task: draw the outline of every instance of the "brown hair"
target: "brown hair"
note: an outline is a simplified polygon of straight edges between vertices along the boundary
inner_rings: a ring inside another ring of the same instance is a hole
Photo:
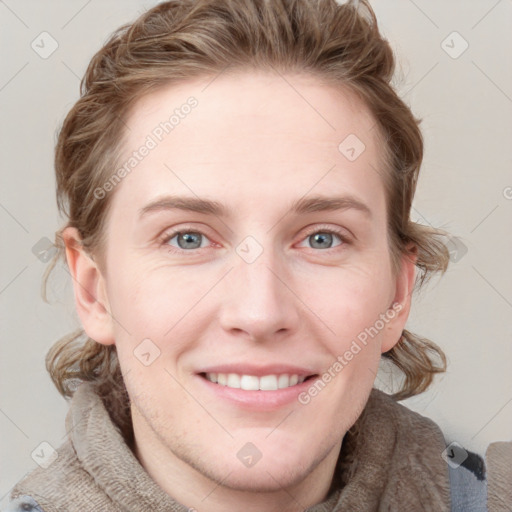
[[[98,200],[93,192],[114,174],[125,130],[123,118],[137,99],[155,88],[197,77],[215,76],[228,67],[235,69],[261,69],[307,73],[357,94],[367,106],[377,121],[377,128],[384,142],[384,179],[387,195],[390,249],[395,270],[399,267],[400,256],[412,252],[417,255],[418,285],[435,272],[447,270],[448,252],[439,235],[444,232],[411,222],[410,211],[423,154],[423,142],[418,121],[391,86],[395,63],[391,48],[379,32],[375,15],[367,0],[349,1],[341,5],[333,0],[173,0],[157,5],[133,22],[118,29],[92,59],[81,84],[81,96],[66,117],[58,138],[55,161],[58,206],[69,219],[67,226],[77,227],[86,250],[98,252],[103,243],[102,237],[110,196]],[[75,383],[93,381],[115,420],[125,433],[129,432],[129,400],[118,363],[115,346],[104,346],[90,339],[80,330],[55,343],[47,355],[47,368],[58,390],[66,397],[72,396]],[[400,369],[404,377],[400,390],[392,396],[402,399],[422,392],[431,384],[434,374],[445,371],[447,361],[442,351],[433,343],[404,330],[400,340],[384,357]],[[55,238],[60,258],[65,253],[60,230]]]

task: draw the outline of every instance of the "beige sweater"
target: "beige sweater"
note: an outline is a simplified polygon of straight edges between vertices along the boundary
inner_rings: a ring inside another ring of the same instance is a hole
[[[353,428],[346,434],[328,497],[324,502],[309,508],[308,512],[432,511],[441,512],[450,511],[450,488],[448,467],[441,455],[446,446],[443,434],[434,422],[402,406],[380,391],[373,390],[365,409]],[[24,495],[31,496],[45,512],[118,512],[122,511],[187,512],[188,506],[177,503],[152,480],[138,461],[111,420],[109,414],[89,383],[82,383],[74,394],[66,421],[68,440],[57,449],[58,457],[47,469],[38,467],[16,485],[11,494],[12,499]]]
[[[486,451],[486,460],[488,475],[488,508],[489,512],[510,512],[512,509],[512,441],[508,442],[495,442],[489,445]]]

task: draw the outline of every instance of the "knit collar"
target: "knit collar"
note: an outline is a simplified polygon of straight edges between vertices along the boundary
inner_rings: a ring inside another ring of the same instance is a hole
[[[390,396],[373,389],[363,412],[344,438],[328,496],[325,501],[309,508],[304,512],[338,512],[355,510],[362,512],[405,510],[409,512],[426,510],[422,504],[428,504],[428,510],[450,511],[450,498],[448,468],[440,455],[445,447],[443,435],[435,423],[395,402]],[[15,494],[38,494],[47,498],[40,503],[48,511],[69,509],[70,494],[67,488],[76,485],[80,492],[73,492],[73,510],[78,510],[76,500],[82,499],[85,508],[94,500],[101,504],[101,510],[107,512],[123,510],[150,510],[154,512],[189,512],[189,508],[176,502],[155,483],[141,465],[112,421],[101,399],[90,383],[82,383],[75,392],[65,421],[70,441],[61,447],[61,455],[45,473],[37,470],[18,486]],[[66,480],[66,491],[59,485],[60,479]],[[84,496],[95,491],[98,496]]]
[[[398,404],[383,392],[374,389],[361,416],[345,437],[328,499],[322,503],[309,508],[307,512],[332,512],[344,510],[372,511],[377,510],[413,510],[417,503],[431,503],[433,510],[442,511],[449,501],[448,469],[441,456],[445,446],[442,433],[432,421]],[[147,474],[110,420],[101,400],[88,384],[82,384],[76,392],[73,406],[68,417],[69,428],[75,450],[85,469],[95,477],[112,499],[129,510],[178,511],[186,512],[188,508],[180,505],[170,498]],[[389,502],[389,509],[383,506]]]

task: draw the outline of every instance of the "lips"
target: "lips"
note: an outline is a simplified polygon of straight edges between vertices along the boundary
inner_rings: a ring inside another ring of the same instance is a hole
[[[285,407],[300,405],[297,398],[300,393],[305,391],[310,385],[310,380],[318,377],[319,371],[312,368],[279,364],[257,365],[245,364],[232,364],[203,368],[196,374],[206,394],[240,410],[244,410],[249,413],[278,411]]]

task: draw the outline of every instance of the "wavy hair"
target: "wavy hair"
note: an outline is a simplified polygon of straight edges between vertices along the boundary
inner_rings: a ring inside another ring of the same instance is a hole
[[[100,251],[104,243],[103,232],[111,196],[97,199],[93,192],[114,174],[125,132],[124,117],[136,100],[157,88],[196,77],[215,76],[227,68],[309,73],[328,83],[353,91],[371,111],[383,140],[389,243],[394,271],[398,270],[402,255],[415,253],[418,287],[436,272],[444,273],[450,257],[442,238],[445,232],[410,221],[410,212],[423,155],[423,138],[416,118],[391,85],[395,67],[394,55],[389,44],[379,32],[376,16],[367,0],[350,0],[343,4],[328,0],[173,0],[158,4],[133,22],[117,29],[92,59],[81,82],[80,97],[65,118],[57,140],[55,158],[58,207],[67,219],[66,226],[77,227],[84,249],[93,252]],[[128,396],[122,377],[115,347],[99,344],[79,330],[57,342],[47,354],[46,365],[53,381],[63,397],[71,397],[77,384],[84,381],[92,382],[103,399],[113,419],[128,437],[131,425]],[[404,377],[400,389],[392,396],[402,399],[421,393],[429,387],[435,374],[446,371],[446,358],[441,349],[431,341],[404,330],[398,343],[382,357],[400,369]],[[56,235],[57,254],[47,272],[47,277],[59,258],[64,258],[62,228]]]

